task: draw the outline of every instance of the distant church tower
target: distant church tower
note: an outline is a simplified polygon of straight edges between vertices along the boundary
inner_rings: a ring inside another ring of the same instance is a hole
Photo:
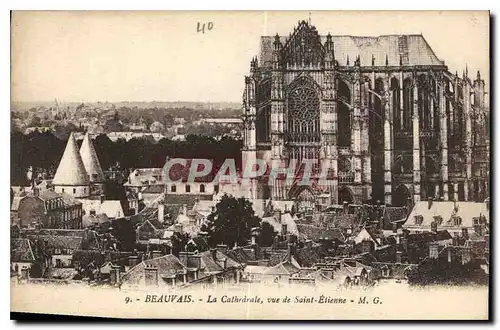
[[[92,143],[91,138],[87,132],[82,143],[80,150],[80,155],[90,182],[90,195],[99,195],[103,193],[103,189],[104,175],[95,150]]]
[[[65,193],[77,198],[84,198],[90,196],[90,183],[88,175],[78,149],[78,147],[73,133],[71,133],[68,140],[67,145],[53,180],[53,183],[56,193]]]

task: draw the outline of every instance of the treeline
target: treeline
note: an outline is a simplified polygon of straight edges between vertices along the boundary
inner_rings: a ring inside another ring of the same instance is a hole
[[[163,139],[157,142],[152,139],[144,138],[134,138],[128,141],[120,139],[115,142],[111,141],[106,135],[102,134],[95,138],[93,142],[103,170],[113,170],[126,172],[135,168],[162,167],[167,156],[173,158],[202,158],[214,160],[215,166],[222,164],[225,159],[235,159],[237,166],[241,166],[241,156],[242,141],[227,137],[217,140],[211,137],[196,135],[188,135],[185,141],[173,141],[169,139]],[[11,185],[28,185],[26,174],[31,165],[39,173],[45,173],[50,177],[54,175],[65,148],[67,141],[59,139],[50,132],[34,132],[27,135],[15,131],[11,132]]]
[[[188,122],[197,120],[201,118],[212,118],[233,117],[237,117],[241,115],[241,109],[235,109],[212,110],[208,109],[196,109],[184,107],[178,108],[166,108],[160,107],[141,109],[135,107],[131,108],[127,107],[121,107],[116,109],[119,118],[125,123],[136,123],[141,117],[149,125],[155,121],[157,121],[167,126],[167,127],[173,125],[174,118],[183,118]]]

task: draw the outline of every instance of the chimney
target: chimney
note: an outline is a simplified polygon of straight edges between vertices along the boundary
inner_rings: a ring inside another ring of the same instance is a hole
[[[158,258],[164,255],[162,251],[157,250],[153,250],[155,251],[152,251],[152,257],[153,259]]]
[[[428,209],[432,209],[431,208],[433,204],[433,197],[429,197],[428,200]]]
[[[210,249],[211,256],[214,261],[217,261],[217,249],[212,249],[214,248]]]
[[[403,249],[403,251],[406,252],[408,251],[408,238],[403,238],[402,237],[401,242]]]
[[[343,204],[343,210],[344,214],[348,214],[348,209],[349,203],[346,201],[344,201]]]
[[[120,283],[121,273],[121,267],[117,265],[112,265],[111,267],[111,271],[110,276],[111,276],[110,280],[112,285],[117,285]]]
[[[408,229],[404,229],[403,232],[403,238],[407,239],[409,235],[409,231]]]
[[[251,229],[251,244],[253,245],[257,244],[257,239],[259,235],[260,231],[260,229],[259,227],[255,227]]]
[[[278,221],[281,225],[282,219],[282,214],[281,210],[278,210]]]
[[[462,237],[467,240],[469,237],[468,232],[468,228],[466,227],[462,227]]]
[[[135,267],[138,263],[138,257],[137,255],[133,255],[128,257],[128,266],[131,268]]]
[[[176,232],[182,234],[183,232],[183,228],[182,224],[178,223],[177,223],[175,224],[174,225],[174,232]]]
[[[429,244],[429,258],[432,259],[437,259],[438,257],[438,243],[433,242]]]
[[[102,194],[100,196],[100,203],[103,204],[105,200],[105,196],[106,195]]]
[[[222,253],[225,254],[229,253],[228,252],[228,246],[224,244],[220,244],[216,246],[216,249]]]
[[[290,243],[288,243],[287,248],[287,261],[290,262],[291,262],[292,256],[292,244]]]
[[[179,252],[179,260],[185,267],[189,267],[188,264],[188,258],[189,260],[188,252],[184,251],[180,251],[182,252]]]
[[[164,223],[165,219],[164,220],[165,206],[161,200],[158,204],[158,220],[160,223]]]
[[[188,205],[184,204],[182,206],[182,211],[181,211],[184,216],[187,216],[187,206]]]
[[[462,265],[463,265],[471,261],[471,248],[469,247],[462,247],[461,252]]]
[[[434,219],[434,221],[432,221],[431,226],[431,232],[435,234],[437,233],[437,223]]]
[[[148,286],[158,286],[158,268],[153,266],[145,266],[144,270],[145,276],[145,285]]]
[[[275,237],[274,235],[273,242],[273,250],[277,250],[278,246],[278,235],[276,235]]]
[[[281,226],[282,232],[281,234],[284,236],[286,236],[287,232],[288,232],[287,228],[287,224],[283,223]]]
[[[396,263],[402,263],[402,251],[397,251],[396,254]]]
[[[479,223],[477,223],[473,225],[474,231],[477,234],[481,236],[483,235],[483,224],[482,224],[478,222]],[[473,220],[476,219],[478,218],[473,218]]]
[[[138,201],[139,201],[143,200],[143,196],[142,192],[138,192]]]
[[[227,267],[227,258],[223,257],[225,258],[222,258],[220,266],[225,270]]]

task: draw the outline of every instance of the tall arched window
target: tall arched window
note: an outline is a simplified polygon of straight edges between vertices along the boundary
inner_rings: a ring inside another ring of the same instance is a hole
[[[392,102],[393,112],[393,116],[394,128],[400,131],[403,126],[402,122],[403,118],[403,112],[400,106],[400,86],[399,81],[397,78],[393,77],[391,80]]]
[[[266,142],[270,141],[271,110],[271,80],[267,79],[257,85],[256,100],[257,98],[256,119],[256,138],[257,142]]]
[[[288,130],[290,134],[290,141],[297,142],[320,142],[320,111],[319,113],[320,102],[317,91],[312,86],[302,85],[296,88],[289,93],[288,98],[289,120]]]
[[[406,78],[403,83],[403,107],[402,124],[401,129],[404,131],[412,131],[412,123],[413,101],[414,96],[413,93],[413,83],[410,78]]]
[[[338,99],[337,103],[338,117],[337,127],[338,135],[337,142],[338,140],[338,146],[343,147],[350,147],[351,143],[351,118],[350,109],[349,105],[351,104],[351,92],[347,84],[342,80],[338,80],[338,91],[337,95]]]

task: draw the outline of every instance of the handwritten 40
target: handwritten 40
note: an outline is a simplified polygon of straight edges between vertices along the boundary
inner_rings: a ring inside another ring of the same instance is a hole
[[[214,26],[214,24],[213,22],[203,23],[198,22],[197,25],[197,31],[198,33],[202,32],[204,35],[205,31],[205,29],[206,27],[208,31],[212,30]]]

